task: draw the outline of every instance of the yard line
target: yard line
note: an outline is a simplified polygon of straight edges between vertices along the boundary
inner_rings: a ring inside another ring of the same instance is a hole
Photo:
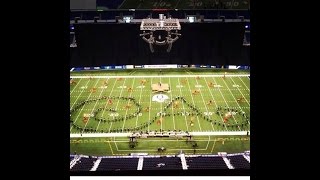
[[[141,99],[142,89],[144,88],[140,88],[141,89],[140,92],[139,103],[140,105]],[[139,119],[139,113],[136,118],[135,128],[136,126],[137,128],[138,117]]]
[[[180,93],[181,98],[183,95],[181,89],[180,79],[178,77],[178,80],[180,88],[179,87]],[[188,132],[189,130],[188,129],[188,125],[187,121],[186,116],[184,116],[186,124],[187,130]],[[182,101],[182,104],[184,112],[185,112],[184,104]]]
[[[75,123],[76,123],[79,117],[79,116],[81,113],[85,105],[83,105],[81,109],[74,122]],[[86,100],[88,100],[90,97],[92,93],[92,90],[89,95]],[[96,86],[99,81],[99,78],[98,80],[94,86]],[[72,130],[73,126],[71,126],[70,131]],[[82,90],[81,94],[83,92]],[[72,108],[71,107],[71,109],[72,109]]]
[[[152,91],[150,91],[150,98],[149,98],[150,100],[149,109],[150,107],[149,112],[149,121],[151,122],[150,118],[151,116],[150,112],[151,114],[151,105],[152,95]],[[150,124],[148,122],[148,131],[149,133],[149,128]],[[154,78],[151,78],[151,86],[152,84],[152,79]]]
[[[79,83],[78,81],[75,87],[74,85],[74,87],[70,93],[71,96],[72,93],[80,83],[80,82],[82,79],[82,77],[79,81]]]
[[[135,71],[133,71],[128,74],[131,75],[137,72]]]
[[[201,91],[200,94],[201,96],[206,109],[207,113],[209,113],[209,111],[206,105],[206,102],[205,102]],[[212,124],[212,122],[210,122],[211,125],[214,131],[214,128]],[[197,85],[199,85],[199,84],[196,78]],[[187,80],[188,81],[188,85],[189,85],[189,81]],[[209,114],[208,115],[209,117]]]
[[[124,82],[123,82],[121,91],[119,96],[120,98],[123,91],[124,88],[123,87],[125,83],[126,79],[124,79]],[[108,132],[109,130],[109,134],[113,123],[112,121],[109,127],[109,128]],[[120,100],[120,99],[119,98],[116,106],[115,109],[116,111]],[[113,118],[114,120],[114,116],[112,116]]]
[[[238,90],[244,98],[248,105],[250,106],[250,104],[245,97],[239,88],[238,86],[237,88]],[[232,78],[231,76],[230,78],[234,84],[235,84],[235,83]],[[232,95],[233,95],[233,94],[232,93]]]
[[[224,79],[223,81],[227,87],[227,88],[230,92],[233,98],[235,99],[238,106],[241,110],[242,112],[243,110],[241,106],[240,106],[233,94],[226,83]],[[249,120],[248,123],[250,124]]]
[[[97,105],[98,101],[96,101],[95,104],[90,113],[90,115],[87,122],[86,123],[81,133],[83,133],[85,128],[86,128],[87,125],[90,120],[91,116],[91,115],[95,109],[96,105]],[[106,88],[103,88],[100,93],[98,97],[99,99],[101,96],[101,95],[105,89]]]
[[[108,143],[112,153],[113,156],[114,154],[109,140]]]
[[[192,91],[190,87],[188,79],[187,79],[189,91],[192,99],[193,105],[195,108],[195,102],[192,95]],[[199,119],[198,115],[195,116],[197,116],[198,124],[200,128],[200,131],[202,131]]]
[[[211,152],[211,154],[213,150],[216,142],[214,139],[214,143],[212,147]]]
[[[238,77],[245,86],[250,93],[250,87],[249,89],[240,77]]]
[[[221,91],[219,87],[218,86],[219,91],[225,102],[227,107],[229,108],[229,106],[224,97],[224,96]],[[214,84],[216,84],[216,82],[214,78],[212,77],[214,81]],[[238,126],[237,126],[240,131],[241,131],[239,124]],[[235,116],[234,118],[237,124],[237,122]]]
[[[119,151],[119,149],[116,142],[118,142],[114,140],[115,141],[111,141],[114,142],[114,143],[116,147],[117,151]]]
[[[160,112],[161,112],[160,116],[161,122],[160,120],[161,127],[161,131],[163,131],[163,126],[162,123],[163,125],[162,119],[163,121],[163,117],[162,113],[163,115],[162,110],[162,102],[160,102]],[[160,78],[160,82],[162,85],[161,79],[161,75]]]
[[[209,135],[209,139],[207,144],[206,149],[207,150],[209,144],[211,139]]]
[[[178,1],[175,6],[174,9],[177,9],[177,7],[181,0],[178,0]]]
[[[140,2],[137,7],[136,9],[139,9],[141,6],[142,2]]]
[[[169,78],[170,89],[171,101],[173,99],[172,94],[172,84],[171,86],[170,76]],[[175,126],[175,122],[173,114],[174,114],[173,107],[174,106],[171,106],[172,112],[173,121],[174,129],[176,129]]]
[[[123,5],[125,1],[126,3],[126,0],[122,0],[124,1],[118,6],[118,10],[119,8],[120,10]]]
[[[84,92],[85,88],[83,89],[82,90],[76,99],[73,103],[71,107],[70,106],[70,111],[72,109],[75,104],[82,93]],[[84,86],[87,86],[90,81],[91,80],[87,81],[86,85]]]
[[[208,85],[207,80],[206,82],[206,78],[204,78],[207,86],[211,95],[211,97],[212,97],[216,107],[217,107],[216,100],[215,102],[214,96],[213,96],[209,86]],[[219,115],[220,118],[224,125],[226,130],[228,131],[228,130],[224,121],[223,122],[223,118]]]
[[[128,108],[127,107],[125,115],[124,118],[125,116],[122,128],[122,132],[123,131],[126,120],[127,112],[128,112]],[[130,93],[129,97],[131,97],[133,90],[135,79],[134,77],[132,85],[132,89]],[[127,105],[129,105],[130,101],[130,100],[129,98]],[[131,89],[131,86],[130,87]]]
[[[117,81],[114,81],[113,87],[112,88],[110,92],[108,97],[110,97],[114,89],[115,85]],[[100,119],[96,129],[97,130],[101,122],[101,119]],[[103,117],[105,110],[102,112],[101,118],[102,117]],[[106,103],[104,107],[104,109],[106,108],[108,103]],[[107,83],[109,80],[108,78]]]

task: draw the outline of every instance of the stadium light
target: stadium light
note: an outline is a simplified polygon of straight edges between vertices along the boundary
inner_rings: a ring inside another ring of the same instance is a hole
[[[189,22],[190,23],[194,23],[196,20],[196,16],[192,15],[188,15],[187,18]]]
[[[131,16],[123,16],[123,21],[126,23],[130,23],[131,22],[131,18],[132,19],[134,18]]]

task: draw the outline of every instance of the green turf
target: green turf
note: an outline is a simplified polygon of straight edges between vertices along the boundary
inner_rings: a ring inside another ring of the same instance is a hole
[[[135,70],[93,71],[71,72],[71,75],[84,76],[107,75],[130,75],[131,78],[116,79],[118,77],[102,78],[87,78],[73,79],[78,83],[70,85],[70,109],[74,109],[80,103],[87,100],[92,101],[80,107],[75,111],[71,113],[70,133],[120,132],[152,131],[161,129],[166,130],[199,131],[203,132],[214,131],[245,131],[250,130],[250,79],[247,77],[201,77],[198,79],[195,77],[183,77],[183,75],[224,74],[224,70],[212,70],[204,69],[200,70],[192,69],[187,71],[183,70],[163,70],[163,76],[158,75],[158,70]],[[71,152],[76,151],[80,153],[101,155],[116,154],[123,154],[131,151],[128,147],[128,141],[125,137],[126,142],[94,143],[71,143]],[[154,95],[151,90],[151,84],[160,82],[169,84],[171,91],[164,93],[169,97],[169,101],[163,103],[155,102],[151,100]],[[216,151],[237,152],[242,152],[249,149],[249,142],[236,141],[231,143],[225,143],[224,146],[217,146]],[[162,141],[150,142],[141,140],[135,150],[155,149]],[[171,147],[171,149],[189,149],[186,144],[169,141],[164,141],[166,147]],[[228,112],[228,108],[245,112],[245,116],[239,113],[235,114],[224,124],[223,119],[224,115]],[[186,102],[179,100],[179,108],[174,108],[171,106],[164,108],[171,100],[178,96],[183,97]],[[99,108],[103,109],[94,116],[101,119],[96,119],[93,117],[88,118],[88,121],[84,121],[84,114],[91,114],[97,111]],[[238,70],[229,70],[226,74],[248,74],[248,71]],[[157,123],[161,111],[172,115],[163,117],[162,123]],[[103,97],[113,97],[113,104],[107,104],[107,99],[100,99]],[[211,153],[208,149],[204,150],[197,150],[197,153]],[[222,87],[208,87],[209,82],[211,82]],[[192,91],[196,89],[200,89],[200,94],[192,95]],[[141,79],[148,80],[142,89],[141,87]],[[194,105],[200,114],[195,116],[196,111],[189,107]],[[222,107],[222,115],[217,114],[217,107]],[[90,141],[95,141],[103,138],[84,138]],[[141,113],[137,113],[138,107],[135,103],[139,104],[141,108]],[[178,77],[164,77],[167,75],[182,75]],[[236,100],[240,97],[245,97],[241,103]],[[128,103],[132,104],[131,108],[127,109],[125,107]],[[202,144],[205,142],[199,142],[200,148],[207,144]],[[145,107],[150,107],[150,112],[145,111]],[[126,120],[111,121],[111,120],[123,118]],[[168,153],[173,153],[177,150],[167,150]],[[133,91],[129,92],[127,87],[132,87]],[[93,87],[97,88],[95,92],[90,91]],[[209,100],[213,100],[212,105],[208,105]],[[192,127],[191,125],[191,119],[195,119]],[[109,112],[110,108],[115,110],[115,112]],[[212,147],[214,140],[208,144]],[[135,113],[136,117],[128,118]],[[130,96],[135,100],[127,100]],[[194,150],[186,150],[189,154]],[[194,116],[187,115],[186,111]],[[183,114],[172,116],[179,113],[185,113]],[[146,77],[134,77],[143,75]],[[116,97],[124,97],[124,99],[120,99]],[[105,81],[108,85],[104,86]],[[156,77],[147,77],[151,75]],[[103,118],[107,122],[102,121]],[[230,138],[234,136],[227,136]]]
[[[217,152],[221,152],[236,153],[243,152],[250,149],[250,137],[244,136],[203,136],[199,137],[195,137],[193,141],[186,142],[186,138],[179,139],[171,138],[158,138],[138,139],[135,148],[129,148],[129,138],[73,138],[70,141],[70,153],[74,153],[99,156],[106,155],[127,155],[130,153],[139,153],[158,154],[162,155],[167,154],[177,154],[181,150],[187,154],[193,154],[195,149],[197,154],[216,154]],[[167,150],[161,153],[156,150],[160,147],[165,147]],[[196,142],[198,146],[195,148],[193,146]]]

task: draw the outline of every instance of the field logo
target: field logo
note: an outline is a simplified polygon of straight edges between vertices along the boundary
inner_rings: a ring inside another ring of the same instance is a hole
[[[152,101],[160,102],[164,102],[164,101],[169,99],[169,97],[167,95],[163,94],[157,94],[152,97]]]

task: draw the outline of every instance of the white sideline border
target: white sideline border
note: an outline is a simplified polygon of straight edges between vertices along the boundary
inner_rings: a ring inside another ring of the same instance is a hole
[[[74,134],[70,134],[70,138],[77,138],[94,137],[128,137],[134,133],[86,133],[82,134],[78,133],[72,133]],[[218,135],[223,136],[240,135],[247,135],[247,133],[248,131],[218,131],[216,132],[189,132],[190,135],[195,136],[203,136]],[[249,135],[250,135],[250,131],[249,130]]]
[[[226,75],[222,74],[208,75],[198,75],[194,74],[192,75],[164,75],[160,77],[164,77],[162,78],[169,77],[167,78],[172,77],[225,77],[248,77],[251,75],[249,74],[232,74]],[[76,78],[74,79],[85,78],[155,78],[159,77],[159,75],[153,75],[147,76],[143,75],[135,76],[124,76],[126,75],[118,76],[92,76],[86,75],[88,76],[70,76],[70,78]]]

